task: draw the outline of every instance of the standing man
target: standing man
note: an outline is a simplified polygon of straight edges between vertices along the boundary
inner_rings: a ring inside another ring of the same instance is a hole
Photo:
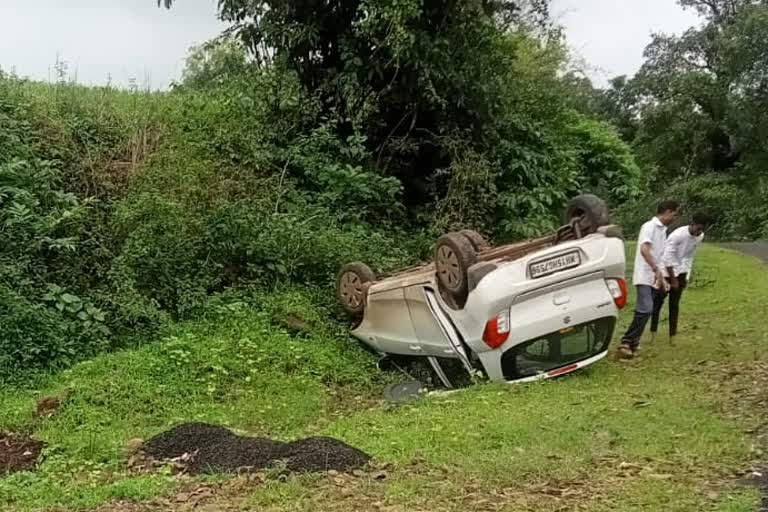
[[[689,278],[695,253],[702,240],[706,231],[711,223],[710,219],[704,212],[697,212],[693,216],[690,224],[676,229],[667,239],[661,260],[663,265],[666,279],[670,286],[669,295],[669,335],[670,343],[674,345],[674,339],[677,333],[680,300]],[[654,308],[652,316],[650,330],[653,339],[658,329],[659,315],[667,295],[665,289],[657,289],[654,295]]]
[[[656,216],[642,226],[639,234],[634,265],[633,282],[635,286],[637,296],[633,321],[624,335],[619,350],[619,356],[624,359],[632,359],[637,352],[641,337],[654,309],[654,289],[659,288],[665,288],[670,285],[665,281],[661,264],[661,260],[665,245],[667,228],[678,216],[679,203],[674,201],[663,201],[658,205]]]

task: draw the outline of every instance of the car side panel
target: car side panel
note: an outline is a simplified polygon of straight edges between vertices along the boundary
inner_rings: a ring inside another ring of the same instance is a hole
[[[423,355],[423,351],[417,335],[413,327],[409,310],[405,297],[404,289],[400,288],[369,295],[363,321],[351,334],[382,353],[406,355]]]
[[[421,285],[416,286],[411,286],[405,289],[405,296],[408,306],[414,330],[422,347],[424,354],[441,357],[457,357],[455,352],[427,303],[424,287]]]

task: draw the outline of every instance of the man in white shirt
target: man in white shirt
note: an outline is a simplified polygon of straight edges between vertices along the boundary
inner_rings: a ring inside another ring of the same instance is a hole
[[[691,223],[676,229],[667,239],[661,261],[664,268],[665,277],[670,286],[669,295],[669,329],[670,343],[674,344],[674,339],[677,333],[679,306],[682,294],[688,283],[696,250],[704,238],[704,234],[711,222],[709,217],[704,213],[700,212],[693,215]],[[658,330],[659,315],[668,294],[660,289],[654,295],[654,308],[652,316],[650,330],[653,338]]]
[[[667,227],[678,218],[679,203],[673,201],[662,201],[657,208],[657,215],[642,226],[638,239],[634,265],[633,282],[636,288],[637,296],[633,321],[624,335],[619,350],[619,356],[624,359],[632,359],[637,352],[644,329],[654,309],[654,290],[658,288],[665,288],[670,285],[665,281],[661,261],[666,241]]]

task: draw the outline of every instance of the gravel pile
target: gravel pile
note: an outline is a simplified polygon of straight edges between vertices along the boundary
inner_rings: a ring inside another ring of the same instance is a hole
[[[371,459],[367,454],[338,440],[325,437],[314,437],[287,443],[265,439],[239,436],[222,427],[201,423],[186,423],[160,434],[144,443],[141,451],[156,459],[177,459],[186,455],[192,455],[184,463],[190,474],[257,471],[271,467],[278,461],[283,461],[288,472],[302,473],[335,470],[341,472],[348,472],[362,467]]]

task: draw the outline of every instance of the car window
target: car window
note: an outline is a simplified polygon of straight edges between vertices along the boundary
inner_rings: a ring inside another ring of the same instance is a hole
[[[606,350],[609,343],[615,320],[611,318],[605,318],[588,323],[563,329],[524,343],[510,349],[503,355],[502,362],[506,378],[513,379],[531,376],[542,373],[586,359]]]

